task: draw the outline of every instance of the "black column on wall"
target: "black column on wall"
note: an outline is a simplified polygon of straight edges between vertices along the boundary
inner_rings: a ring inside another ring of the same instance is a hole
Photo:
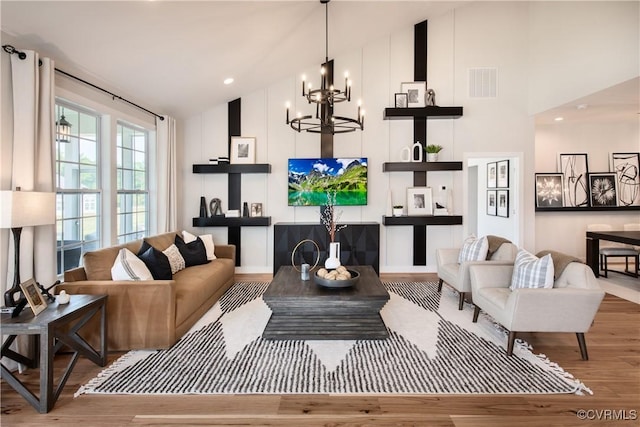
[[[414,81],[427,81],[427,22],[426,20],[415,25],[414,30]],[[428,228],[424,226],[413,226],[413,265],[426,265],[427,261],[426,247],[427,239],[426,233]],[[414,142],[419,142],[424,147],[426,146],[427,132],[426,117],[418,117],[414,119]],[[413,186],[426,186],[427,182],[427,173],[424,171],[413,171]],[[426,161],[426,154],[423,150],[423,161]]]
[[[241,136],[241,98],[228,102],[228,135],[229,157],[231,157],[231,140],[232,136]],[[232,173],[228,175],[228,209],[241,209],[241,174],[236,173]],[[240,248],[241,234],[241,226],[228,226],[228,243],[236,245],[236,266],[241,265],[241,252]]]

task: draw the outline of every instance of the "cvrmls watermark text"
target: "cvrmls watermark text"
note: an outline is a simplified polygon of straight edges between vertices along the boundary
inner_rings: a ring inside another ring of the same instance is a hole
[[[582,420],[614,421],[632,421],[638,419],[638,411],[634,409],[630,410],[622,409],[581,409],[576,412],[577,417]]]

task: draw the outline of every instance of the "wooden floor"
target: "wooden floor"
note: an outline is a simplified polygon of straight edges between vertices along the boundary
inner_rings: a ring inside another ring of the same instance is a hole
[[[606,424],[624,426],[639,425],[640,409],[640,306],[608,294],[603,301],[592,328],[586,335],[590,361],[581,361],[575,334],[525,334],[521,335],[534,347],[534,352],[543,353],[583,382],[593,391],[594,395],[466,395],[462,396],[398,395],[381,396],[279,395],[161,396],[142,397],[119,395],[109,396],[83,395],[74,399],[73,394],[83,384],[95,376],[101,369],[85,359],[80,359],[53,410],[47,414],[39,414],[2,380],[0,422],[2,426],[31,425],[121,426],[126,425],[270,425],[293,426],[522,426],[597,426],[607,419],[619,421]],[[384,280],[425,280],[425,275],[383,275]],[[34,390],[38,390],[38,372],[30,371],[21,376]],[[238,280],[269,280],[270,276],[239,276]],[[56,364],[64,365],[69,356],[61,355],[56,358]],[[587,422],[577,416],[586,410]],[[115,360],[121,353],[109,355],[109,361]]]

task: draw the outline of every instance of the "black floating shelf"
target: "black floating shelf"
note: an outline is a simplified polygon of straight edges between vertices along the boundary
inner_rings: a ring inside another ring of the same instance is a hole
[[[192,172],[195,173],[205,173],[209,174],[218,173],[222,174],[235,173],[271,173],[271,164],[220,164],[216,165],[212,164],[194,164]]]
[[[216,216],[212,217],[205,217],[207,218],[199,217],[193,218],[193,227],[213,227],[224,226],[229,227],[240,226],[244,227],[251,226],[269,226],[271,223],[271,217],[232,217],[228,218],[223,216]]]
[[[383,172],[402,171],[455,171],[462,170],[462,162],[456,161],[444,161],[442,162],[387,162],[383,163]]]
[[[450,107],[428,106],[429,107],[415,108],[385,108],[384,113],[384,119],[393,119],[425,117],[431,119],[455,119],[461,117],[463,114],[463,107],[454,106]]]
[[[445,216],[383,216],[383,224],[389,226],[416,226],[439,225],[461,225],[463,222],[463,217],[455,215],[449,215]]]
[[[640,205],[636,206],[615,206],[603,207],[565,207],[543,208],[536,207],[535,210],[537,212],[583,212],[604,211],[608,212],[627,211],[640,211]]]

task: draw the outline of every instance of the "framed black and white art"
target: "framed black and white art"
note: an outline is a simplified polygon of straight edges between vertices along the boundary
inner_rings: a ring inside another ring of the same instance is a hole
[[[497,216],[507,218],[509,217],[509,190],[503,189],[499,189],[497,192]]]
[[[610,172],[616,173],[616,179],[618,199],[618,206],[640,206],[640,152],[629,152],[627,153],[611,153],[611,159]]]
[[[497,186],[497,162],[487,163],[487,188],[496,188]]]
[[[509,188],[509,160],[504,160],[497,162],[497,168],[496,166],[497,171],[496,186],[499,188]]]
[[[402,82],[401,85],[401,93],[407,93],[407,107],[416,107],[418,108],[426,106],[426,82]]]
[[[256,139],[252,137],[231,137],[231,149],[230,164],[255,164],[255,145]]]
[[[492,216],[496,216],[497,214],[497,190],[487,190],[487,215]]]
[[[616,181],[617,177],[613,171],[609,173],[591,173],[588,175],[589,181],[590,201],[591,207],[613,207],[618,206],[618,198]]]
[[[433,204],[432,191],[431,187],[411,187],[407,189],[407,214],[410,216],[414,216],[433,215]]]
[[[563,174],[559,173],[535,173],[535,180],[536,208],[560,208],[564,206],[563,197]]]
[[[395,96],[395,108],[407,108],[408,104],[408,94],[406,93],[396,93]]]
[[[558,163],[558,172],[563,173],[563,188],[564,206],[573,207],[585,207],[589,206],[589,186],[587,181],[588,173],[588,157],[586,153],[568,153],[566,154],[559,154]]]

